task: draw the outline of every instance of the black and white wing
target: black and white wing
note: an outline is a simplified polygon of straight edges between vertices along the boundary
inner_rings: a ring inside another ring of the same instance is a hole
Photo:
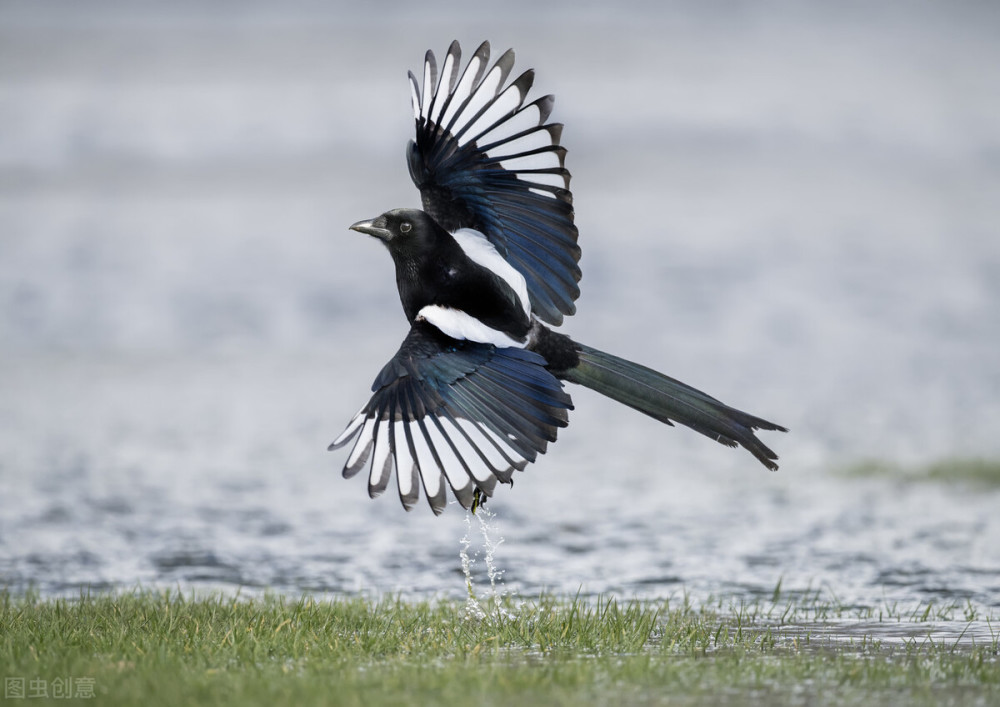
[[[451,43],[439,76],[434,53],[427,51],[421,80],[409,73],[417,137],[410,142],[407,155],[411,177],[421,193],[424,210],[449,231],[470,227],[484,234],[504,258],[525,277],[533,311],[540,320],[556,325],[575,310],[574,302],[579,295],[580,257],[569,183],[570,175],[564,165],[565,149],[559,144],[562,124],[546,123],[555,100],[550,94],[524,104],[535,74],[530,69],[507,85],[514,60],[513,50],[505,52],[487,72],[490,48],[484,41],[460,74],[461,51],[458,42]]]
[[[544,358],[520,348],[498,348],[488,344],[452,339],[425,322],[415,323],[395,356],[385,365],[372,387],[374,395],[330,446],[331,450],[355,441],[342,474],[349,479],[370,464],[368,491],[373,498],[386,491],[393,467],[404,509],[410,510],[418,499],[421,485],[434,513],[439,515],[446,505],[446,488],[450,486],[462,507],[470,508],[476,488],[490,497],[497,481],[510,482],[513,470],[521,470],[555,440],[558,428],[566,426],[572,403],[559,381],[546,370]]]

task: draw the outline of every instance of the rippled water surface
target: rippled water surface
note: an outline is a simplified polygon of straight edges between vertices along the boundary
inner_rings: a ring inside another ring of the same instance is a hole
[[[687,430],[664,427],[585,391],[575,391],[571,425],[545,456],[492,499],[496,561],[511,592],[613,592],[621,596],[768,597],[780,580],[785,591],[820,590],[850,606],[932,602],[1000,608],[1000,486],[943,478],[928,482],[841,472],[870,458],[914,469],[939,460],[1000,457],[1000,58],[998,12],[988,3],[881,3],[827,10],[823,3],[707,9],[693,2],[608,9],[514,3],[456,18],[430,4],[419,14],[405,5],[378,17],[332,5],[176,5],[153,16],[103,5],[3,4],[0,14],[0,585],[61,596],[89,588],[161,587],[464,596],[459,541],[481,531],[456,504],[436,519],[424,504],[407,514],[392,496],[368,501],[363,480],[339,478],[344,456],[324,450],[367,396],[369,383],[405,333],[388,257],[376,243],[345,230],[350,222],[417,201],[401,158],[410,127],[406,73],[430,46],[442,53],[451,39],[517,47],[519,65],[538,69],[537,87],[557,94],[583,247],[583,294],[566,330],[583,341],[656,367],[793,430],[765,438],[782,456],[778,473]],[[485,583],[483,549],[474,568]]]

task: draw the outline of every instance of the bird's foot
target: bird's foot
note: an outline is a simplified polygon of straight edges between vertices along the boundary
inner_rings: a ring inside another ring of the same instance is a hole
[[[486,504],[488,497],[478,486],[474,491],[473,499],[470,510],[474,515],[478,509]]]

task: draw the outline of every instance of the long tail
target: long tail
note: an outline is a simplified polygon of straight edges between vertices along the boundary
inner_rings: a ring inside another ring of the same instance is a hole
[[[544,354],[555,354],[549,360],[558,363],[550,368],[558,378],[585,386],[669,425],[677,422],[730,447],[743,446],[768,469],[776,470],[778,456],[754,435],[754,430],[788,431],[784,427],[728,406],[703,392],[649,368],[571,340],[563,335],[548,331],[541,338],[546,342],[537,348]]]

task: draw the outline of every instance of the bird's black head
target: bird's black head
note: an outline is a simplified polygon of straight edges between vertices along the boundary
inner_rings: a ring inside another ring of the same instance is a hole
[[[432,249],[438,238],[441,229],[426,212],[416,209],[394,209],[370,220],[361,221],[350,226],[350,229],[373,236],[381,240],[393,254],[414,254]]]
[[[442,263],[449,262],[461,257],[461,249],[451,236],[426,212],[415,209],[395,209],[372,219],[353,224],[350,229],[376,237],[385,244],[395,264],[397,285],[402,305],[408,319],[413,321],[422,307],[431,302],[438,293],[429,271],[439,271]]]

